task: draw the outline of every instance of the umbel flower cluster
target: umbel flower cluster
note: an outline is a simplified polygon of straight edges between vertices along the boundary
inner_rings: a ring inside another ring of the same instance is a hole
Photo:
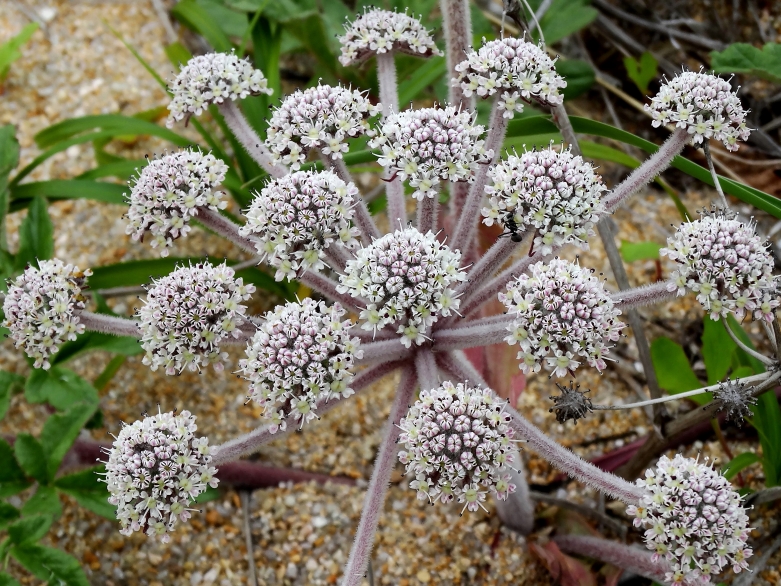
[[[270,177],[253,199],[242,226],[218,212],[226,166],[215,156],[190,150],[161,157],[142,170],[132,188],[129,232],[140,239],[148,231],[161,249],[186,233],[192,216],[276,270],[278,279],[296,277],[323,298],[283,303],[261,318],[249,316],[245,304],[255,291],[224,264],[198,263],[180,267],[153,282],[135,320],[86,312],[84,273],[59,261],[42,261],[11,283],[3,306],[13,339],[44,369],[60,344],[86,329],[140,337],[146,365],[171,375],[212,364],[219,371],[227,359],[224,343],[246,345],[238,373],[248,381],[249,396],[263,407],[263,418],[256,430],[213,448],[196,436],[193,415],[158,414],[123,428],[110,451],[105,477],[124,532],[143,531],[166,538],[173,525],[188,518],[191,499],[216,482],[217,467],[257,451],[267,441],[298,428],[396,368],[402,373],[382,438],[353,547],[344,572],[342,586],[358,586],[363,577],[398,450],[421,500],[458,503],[472,512],[493,496],[501,521],[519,530],[518,511],[534,520],[520,459],[514,456],[516,436],[560,469],[628,504],[670,580],[679,584],[714,576],[728,566],[743,571],[748,557],[746,515],[729,483],[707,466],[683,458],[665,459],[636,486],[600,470],[561,446],[494,394],[461,350],[503,342],[519,345],[520,370],[529,375],[544,369],[555,377],[571,376],[585,364],[602,372],[624,325],[618,319],[626,308],[674,298],[674,293],[695,292],[712,316],[750,314],[756,319],[771,320],[778,302],[771,258],[750,224],[716,212],[681,227],[664,252],[680,266],[670,282],[609,294],[593,272],[558,257],[544,259],[569,243],[582,246],[600,217],[623,203],[669,165],[685,144],[717,138],[732,148],[747,135],[744,111],[728,83],[709,74],[685,72],[664,85],[652,104],[656,124],[677,123],[672,139],[608,193],[591,164],[572,153],[577,142],[561,105],[564,83],[542,47],[509,37],[467,50],[468,27],[456,1],[443,3],[448,50],[452,105],[394,112],[398,98],[392,52],[399,51],[425,56],[439,52],[420,23],[408,16],[369,10],[345,33],[343,59],[351,63],[376,53],[382,106],[358,90],[320,85],[290,94],[272,114],[265,144],[234,103],[249,95],[269,92],[263,74],[231,53],[195,57],[173,82],[170,125],[217,105],[229,130]],[[391,232],[383,235],[355,186],[343,158],[351,139],[367,135],[385,172]],[[501,154],[507,122],[523,101],[551,109],[569,148]],[[781,378],[777,363],[760,355],[772,368],[723,389],[719,397],[741,415],[759,391]],[[571,383],[554,401],[558,421],[565,422],[606,407]],[[477,233],[482,205],[487,223],[503,223],[513,234],[482,253]],[[485,133],[465,94],[494,99],[491,127]],[[440,218],[437,195],[448,188],[457,218]],[[405,186],[417,201],[418,227],[406,223]],[[304,161],[320,157],[330,171],[298,171]],[[518,255],[521,232],[533,234],[531,251]],[[509,314],[488,315],[489,302],[499,298]],[[357,308],[360,332],[345,312]],[[451,240],[438,230],[455,225]],[[375,124],[369,119],[383,112],[386,118]]]
[[[607,189],[592,165],[584,161],[581,156],[572,155],[569,149],[555,151],[552,146],[547,149],[526,151],[520,157],[514,154],[499,162],[487,172],[492,183],[484,188],[488,199],[489,207],[483,208],[484,223],[489,226],[496,222],[506,225],[512,221],[520,232],[534,230],[532,249],[539,249],[542,254],[549,254],[553,248],[572,243],[587,248],[587,238],[594,235],[593,227],[604,210],[601,200],[603,194]]]
[[[128,536],[137,531],[145,531],[147,535],[159,537],[165,543],[171,540],[169,534],[179,521],[184,522],[191,518],[189,504],[208,487],[217,488],[216,467],[210,466],[212,450],[206,437],[197,438],[194,433],[197,429],[194,416],[187,410],[177,415],[173,413],[159,413],[123,427],[108,453],[104,480],[110,493],[109,502],[117,507],[117,515],[121,528],[121,533]]]
[[[373,133],[368,120],[381,111],[378,106],[372,105],[365,93],[343,87],[318,84],[318,86],[297,91],[286,98],[274,112],[269,122],[266,144],[276,164],[280,162],[295,170],[299,169],[311,149],[318,149],[323,155],[335,160],[340,159],[348,149],[347,139]]]
[[[247,347],[247,358],[240,361],[240,372],[250,383],[251,398],[264,407],[264,418],[270,421],[272,433],[286,429],[287,419],[292,417],[301,426],[317,417],[317,405],[332,399],[349,397],[354,392],[349,386],[353,376],[350,370],[355,365],[355,359],[362,357],[359,338],[350,337],[349,332],[352,322],[343,318],[346,312],[338,303],[331,306],[307,298],[300,302],[278,306],[274,311],[268,312]]]
[[[660,250],[660,254],[664,255],[679,264],[667,288],[682,295],[687,291],[696,292],[697,299],[714,320],[732,313],[740,321],[747,312],[756,319],[772,320],[774,311],[781,303],[777,293],[778,279],[772,273],[774,262],[767,245],[756,233],[754,221],[744,223],[721,210],[713,213],[704,213],[700,219],[682,224],[668,241],[668,247]]]
[[[359,64],[375,54],[398,52],[422,56],[441,55],[429,31],[417,19],[406,14],[379,9],[365,9],[364,13],[345,25],[345,33],[340,39],[342,50],[339,60],[344,67]]]
[[[362,328],[375,331],[399,323],[397,333],[401,335],[400,341],[406,346],[422,343],[429,328],[441,316],[449,316],[451,311],[456,311],[459,304],[451,285],[466,279],[466,274],[460,267],[460,252],[451,250],[437,240],[436,235],[431,232],[422,234],[412,227],[404,230],[398,230],[375,241],[369,246],[358,250],[355,258],[348,262],[338,290],[358,298],[366,298],[369,303],[361,312]]]
[[[179,373],[186,367],[193,371],[211,363],[216,370],[221,371],[227,354],[219,349],[222,343],[231,338],[239,338],[246,308],[242,303],[250,298],[255,289],[254,285],[244,284],[242,278],[234,278],[234,271],[225,264],[214,266],[210,263],[205,262],[190,266],[180,267],[170,274],[155,281],[153,286],[149,288],[145,303],[138,311],[141,327],[141,343],[145,353],[143,362],[154,370],[162,366],[169,375]]]
[[[726,479],[707,464],[677,454],[672,460],[665,456],[661,457],[655,470],[648,469],[644,479],[637,479],[636,484],[646,492],[637,506],[630,505],[626,512],[633,517],[635,527],[646,527],[645,536],[646,546],[655,552],[655,557],[667,559],[672,568],[665,578],[674,584],[704,584],[730,566],[736,573],[749,568],[747,560],[752,554],[752,549],[746,546],[749,519],[741,503],[741,498]]]
[[[617,320],[621,312],[604,290],[602,282],[577,264],[557,258],[546,264],[541,261],[530,266],[529,273],[521,275],[507,285],[507,293],[499,293],[499,299],[516,319],[507,328],[511,333],[505,339],[510,345],[518,343],[520,347],[518,357],[523,373],[538,372],[543,365],[552,372],[552,376],[563,377],[572,375],[581,363],[574,357],[581,356],[592,367],[600,371],[606,367],[605,356],[612,342],[617,341],[624,324]]]
[[[187,149],[165,155],[150,161],[133,181],[128,201],[127,226],[126,232],[136,240],[142,240],[147,231],[152,234],[150,245],[154,248],[159,246],[161,256],[165,257],[174,240],[189,233],[189,220],[198,214],[199,208],[208,208],[215,211],[226,208],[227,202],[222,199],[223,193],[217,189],[225,179],[229,167],[210,153],[204,154],[198,149]]]
[[[238,231],[241,235],[253,238],[259,255],[268,256],[268,263],[277,269],[275,279],[294,278],[299,271],[320,270],[325,268],[323,261],[326,249],[336,242],[352,250],[358,246],[358,229],[350,224],[353,217],[353,207],[360,196],[354,183],[347,184],[333,172],[298,171],[271,181],[256,195],[246,213],[247,223]]]
[[[419,398],[400,423],[401,433],[399,440],[406,449],[399,453],[399,460],[406,465],[406,472],[415,476],[409,487],[417,491],[419,499],[447,503],[454,500],[465,505],[462,510],[476,511],[489,493],[504,501],[517,487],[512,484],[508,466],[513,463],[512,448],[513,431],[509,424],[510,416],[503,412],[504,402],[497,399],[491,390],[471,387],[446,381],[440,387],[420,392]]]
[[[260,70],[254,68],[248,60],[240,58],[233,53],[212,53],[192,58],[182,69],[170,88],[173,97],[168,107],[170,113],[167,122],[167,127],[172,128],[175,122],[184,119],[186,123],[192,115],[199,116],[210,104],[220,104],[227,100],[243,99],[251,95],[271,94],[272,90],[268,86],[266,78]]]
[[[459,84],[467,97],[475,93],[483,99],[498,94],[497,106],[503,110],[505,118],[513,118],[515,113],[523,112],[523,103],[535,102],[544,105],[555,105],[563,103],[563,96],[560,91],[567,87],[566,81],[555,71],[555,61],[548,56],[542,47],[520,39],[508,37],[486,42],[477,50],[471,49],[466,53],[466,59],[454,68],[459,75],[452,80],[454,84]]]
[[[30,358],[34,359],[34,368],[50,369],[49,359],[65,341],[75,340],[77,335],[84,332],[85,326],[80,323],[80,314],[85,307],[85,298],[82,294],[87,276],[92,274],[90,270],[81,271],[76,267],[56,259],[38,261],[38,268],[30,266],[10,284],[2,306],[5,316],[3,326],[9,329],[16,348],[22,347]]]
[[[494,152],[485,150],[482,135],[485,127],[474,123],[474,115],[467,111],[459,111],[452,106],[407,110],[388,116],[383,123],[377,136],[370,141],[370,147],[383,150],[378,162],[394,177],[409,181],[410,186],[415,187],[412,197],[419,200],[425,197],[435,198],[438,192],[440,180],[455,182],[471,182],[478,165],[488,163]]]

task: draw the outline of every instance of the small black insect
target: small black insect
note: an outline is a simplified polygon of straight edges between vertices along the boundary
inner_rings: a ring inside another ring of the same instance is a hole
[[[515,221],[513,212],[508,212],[505,216],[503,223],[507,231],[499,235],[499,238],[509,235],[512,241],[518,243],[523,240],[524,233],[519,231],[519,226]]]

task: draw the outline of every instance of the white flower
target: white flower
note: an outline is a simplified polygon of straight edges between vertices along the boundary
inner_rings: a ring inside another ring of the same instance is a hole
[[[427,57],[441,54],[434,42],[429,31],[424,27],[418,19],[408,15],[376,8],[366,10],[353,21],[345,24],[345,34],[339,38],[342,48],[339,60],[343,66],[355,65],[376,54],[392,51]]]
[[[349,385],[354,375],[350,372],[356,358],[362,357],[359,339],[349,337],[350,320],[340,321],[346,311],[338,304],[329,307],[310,298],[297,303],[288,303],[267,314],[246,349],[247,358],[240,361],[240,371],[243,377],[250,381],[251,398],[264,407],[264,417],[272,423],[272,432],[286,429],[286,420],[292,417],[300,427],[317,416],[316,410],[318,402],[353,395]]]
[[[141,324],[141,344],[146,353],[142,361],[154,370],[163,365],[168,375],[178,374],[186,367],[193,371],[210,362],[219,372],[228,355],[220,350],[221,343],[228,339],[240,337],[239,327],[245,322],[243,316],[247,308],[241,303],[249,298],[256,288],[250,284],[244,285],[242,278],[234,279],[234,271],[225,264],[215,266],[205,262],[190,266],[179,267],[170,274],[155,281],[138,313]]]
[[[454,385],[447,380],[440,387],[420,393],[420,397],[400,422],[401,433],[399,439],[405,450],[399,453],[399,459],[406,467],[406,473],[416,475],[416,480],[409,485],[418,492],[418,498],[447,503],[456,499],[471,511],[477,511],[488,491],[502,501],[517,488],[510,481],[508,465],[514,461],[511,451],[513,431],[509,424],[510,416],[502,411],[504,402],[497,399],[490,389],[474,388],[461,383]]]
[[[164,543],[170,542],[169,533],[179,521],[185,522],[193,509],[188,508],[194,499],[208,487],[217,488],[216,469],[210,466],[212,449],[208,445],[208,438],[195,438],[195,417],[186,410],[178,415],[170,412],[147,417],[130,425],[124,425],[108,453],[104,480],[111,495],[107,501],[116,506],[122,534],[128,536],[137,531],[145,531],[148,536],[159,536]]]
[[[354,183],[347,184],[331,171],[322,172],[300,171],[271,181],[256,195],[246,213],[247,224],[240,229],[241,235],[252,237],[259,254],[269,257],[269,263],[277,269],[275,279],[295,278],[299,271],[316,270],[323,265],[324,251],[336,242],[350,249],[358,247],[358,229],[350,224],[353,217],[353,207],[360,195]]]
[[[170,113],[166,124],[170,129],[175,122],[184,119],[186,123],[192,115],[198,116],[211,104],[222,104],[226,99],[233,100],[243,99],[250,95],[273,94],[272,90],[268,88],[266,79],[261,71],[253,68],[248,60],[239,58],[232,53],[212,53],[194,57],[185,65],[169,88],[173,95],[172,100],[168,107]]]
[[[16,347],[22,347],[27,355],[34,360],[34,368],[50,369],[49,359],[65,341],[76,339],[76,335],[84,332],[85,326],[79,323],[79,315],[85,307],[85,297],[81,294],[88,276],[93,273],[89,270],[81,271],[73,265],[64,263],[58,259],[38,261],[38,268],[29,265],[24,272],[11,282],[3,303],[5,318],[2,325],[10,329],[12,338]]]

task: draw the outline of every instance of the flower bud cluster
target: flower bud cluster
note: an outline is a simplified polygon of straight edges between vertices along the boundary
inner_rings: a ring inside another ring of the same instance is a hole
[[[17,348],[22,347],[27,355],[34,360],[34,368],[50,369],[49,358],[59,350],[60,345],[69,340],[75,340],[77,334],[84,333],[84,325],[79,323],[79,315],[85,307],[85,297],[81,294],[88,276],[92,274],[90,270],[79,271],[78,267],[55,259],[38,261],[38,268],[30,266],[14,280],[10,282],[3,304],[5,318],[2,325],[10,330],[10,336]]]
[[[455,385],[447,381],[437,388],[421,392],[420,397],[399,424],[401,431],[399,440],[406,450],[399,453],[399,459],[406,467],[406,473],[416,475],[410,486],[417,491],[418,499],[448,503],[455,499],[470,511],[476,511],[489,493],[503,501],[516,490],[507,467],[513,462],[512,447],[513,429],[509,426],[510,416],[502,411],[505,403],[497,399],[490,389],[474,388],[461,383]]]
[[[594,235],[593,227],[605,210],[601,202],[602,195],[606,190],[600,176],[594,172],[594,167],[579,156],[572,155],[569,149],[557,152],[551,148],[524,152],[520,157],[515,153],[487,171],[492,184],[484,189],[489,198],[489,207],[483,208],[484,223],[489,226],[496,222],[501,222],[507,227],[512,222],[518,231],[535,230],[535,235],[532,247],[546,256],[553,248],[567,244],[577,244],[584,248],[588,248],[587,237]]]
[[[155,281],[138,313],[141,324],[141,344],[146,353],[142,361],[154,370],[163,365],[168,375],[178,374],[186,367],[194,371],[211,362],[217,371],[223,370],[223,361],[227,359],[227,353],[219,351],[221,343],[230,338],[238,338],[246,309],[242,302],[248,300],[255,289],[254,285],[244,284],[242,278],[234,278],[234,271],[225,264],[215,266],[205,262],[190,266],[180,267],[168,275]]]
[[[422,344],[425,339],[424,335],[440,315],[449,316],[451,310],[457,310],[459,301],[450,287],[453,283],[466,280],[466,273],[459,268],[461,251],[454,251],[438,241],[432,231],[424,235],[412,227],[385,235],[357,253],[356,258],[348,261],[345,272],[340,279],[339,292],[368,299],[369,303],[359,316],[364,321],[362,328],[368,330],[381,329],[390,324],[400,323],[397,332],[402,334],[401,342],[409,348],[412,343]]]
[[[459,76],[452,79],[453,85],[460,85],[465,96],[469,97],[474,93],[483,98],[499,93],[498,106],[504,110],[504,117],[513,118],[515,112],[523,112],[523,102],[531,103],[535,102],[547,106],[555,105],[563,103],[563,95],[559,92],[568,85],[555,69],[555,60],[550,58],[542,47],[518,38],[506,37],[486,42],[484,39],[483,44],[478,50],[471,49],[467,52],[466,59],[454,67]]]
[[[251,95],[272,94],[273,90],[268,87],[266,78],[260,70],[253,68],[249,60],[240,58],[232,53],[214,53],[193,57],[181,70],[169,89],[173,95],[172,100],[168,107],[170,113],[166,124],[168,128],[173,127],[175,121],[183,120],[188,121],[192,115],[199,116],[209,105],[222,103],[226,100],[234,100],[243,99]]]
[[[266,143],[275,163],[287,164],[294,170],[299,169],[311,149],[319,149],[321,153],[335,160],[340,159],[348,149],[347,139],[372,133],[368,119],[381,112],[381,106],[372,105],[364,93],[339,86],[319,85],[298,91],[287,97],[273,113],[269,122]]]
[[[609,343],[617,341],[624,324],[617,320],[621,312],[608,295],[601,281],[592,275],[591,271],[557,257],[547,264],[541,262],[531,265],[528,274],[521,275],[507,285],[507,293],[499,293],[499,299],[516,318],[507,329],[512,333],[504,339],[511,345],[518,343],[520,348],[517,358],[521,360],[520,368],[524,373],[538,372],[543,364],[552,372],[551,376],[562,377],[571,375],[581,363],[574,358],[580,355],[591,366],[600,371],[606,367],[605,356],[610,347]]]
[[[264,417],[271,422],[272,432],[286,429],[288,419],[292,417],[301,427],[316,417],[317,404],[333,399],[347,397],[354,393],[349,386],[354,374],[350,372],[356,358],[362,357],[358,339],[348,336],[352,321],[340,319],[347,313],[338,303],[329,307],[324,303],[307,298],[300,302],[285,304],[268,313],[247,347],[247,358],[240,361],[240,371],[243,377],[250,381],[251,398],[264,407]]]
[[[700,72],[684,71],[662,85],[658,93],[651,100],[651,105],[646,104],[645,109],[653,115],[652,126],[657,127],[672,123],[688,132],[692,137],[692,143],[697,144],[713,138],[722,142],[729,151],[738,151],[738,139],[745,141],[749,138],[750,131],[745,124],[747,113],[729,82],[711,74]]]
[[[732,313],[741,321],[746,313],[753,314],[754,319],[772,320],[774,311],[780,304],[777,293],[778,279],[772,274],[774,262],[767,246],[755,232],[754,220],[744,223],[719,211],[704,214],[700,219],[682,224],[659,253],[668,257],[679,265],[672,275],[668,290],[683,295],[687,290],[695,292],[698,300],[714,320]]]
[[[646,492],[638,505],[627,506],[627,514],[634,517],[634,527],[645,527],[645,545],[655,552],[654,559],[664,558],[672,565],[672,571],[666,574],[666,580],[678,586],[708,583],[730,565],[736,573],[749,568],[747,560],[753,551],[745,545],[749,534],[748,517],[741,503],[741,497],[731,486],[727,479],[705,463],[677,454],[672,460],[665,456],[661,457],[655,470],[647,470],[644,479],[637,479],[636,484]]]
[[[167,247],[172,246],[174,240],[187,234],[190,229],[189,220],[198,214],[198,209],[204,207],[214,210],[227,208],[227,202],[222,200],[223,193],[216,189],[224,180],[229,167],[210,153],[204,154],[195,149],[185,149],[150,161],[133,180],[130,195],[127,199],[129,207],[126,233],[132,235],[134,240],[142,240],[146,232],[152,233],[151,247],[160,247],[160,254],[164,257],[168,255]]]
[[[299,271],[324,269],[323,250],[338,242],[350,249],[357,247],[358,229],[350,224],[353,214],[353,207],[360,195],[354,183],[346,183],[333,172],[299,171],[271,181],[256,195],[246,213],[247,223],[239,230],[242,235],[252,237],[259,254],[270,257],[268,263],[277,268],[275,279],[294,278]]]
[[[382,148],[382,153],[378,162],[394,176],[408,181],[415,190],[412,197],[421,200],[425,197],[433,198],[437,195],[439,179],[454,182],[473,181],[473,174],[479,164],[488,164],[494,152],[485,150],[481,137],[485,127],[474,123],[472,112],[458,110],[452,106],[403,111],[390,115],[383,121],[379,134],[369,142],[372,148]]]
[[[208,445],[208,438],[195,438],[195,417],[186,410],[178,415],[170,412],[154,415],[124,426],[109,451],[104,480],[111,495],[107,501],[116,506],[122,534],[128,536],[137,531],[145,531],[147,535],[160,537],[162,542],[167,543],[177,522],[187,522],[193,509],[187,508],[196,497],[206,490],[207,486],[217,488],[216,468],[210,466],[213,448]]]
[[[345,67],[358,64],[375,54],[390,52],[399,52],[425,57],[441,54],[434,42],[429,31],[421,24],[420,20],[409,15],[375,8],[370,10],[366,10],[351,23],[345,23],[345,33],[339,40],[343,49],[338,61]]]

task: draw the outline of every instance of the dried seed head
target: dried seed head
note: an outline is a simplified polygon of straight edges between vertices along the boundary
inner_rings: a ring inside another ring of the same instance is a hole
[[[553,401],[555,406],[548,411],[556,413],[556,418],[559,423],[564,423],[569,420],[573,420],[576,424],[577,420],[585,417],[588,413],[592,412],[592,400],[585,395],[591,390],[580,391],[580,384],[575,385],[572,380],[568,387],[557,383],[556,384],[562,395],[548,397]]]
[[[27,355],[34,360],[34,368],[50,369],[49,359],[65,341],[76,339],[76,335],[84,332],[85,326],[79,323],[79,316],[85,307],[85,298],[82,294],[82,289],[86,288],[86,278],[93,273],[89,270],[81,271],[76,266],[64,263],[58,259],[38,261],[38,268],[29,265],[22,274],[8,284],[8,291],[3,302],[5,318],[2,325],[10,330],[10,335],[16,347],[22,347]]]
[[[159,537],[164,544],[170,541],[170,535],[178,521],[185,522],[190,518],[192,509],[187,507],[208,487],[217,488],[216,468],[210,466],[214,448],[209,446],[207,437],[198,438],[193,434],[196,430],[195,417],[186,410],[177,415],[173,412],[157,414],[123,427],[108,453],[104,480],[111,495],[107,501],[116,506],[122,534],[128,536],[137,531],[145,531],[148,536]]]
[[[345,67],[358,64],[374,55],[389,52],[399,52],[417,56],[426,57],[433,55],[441,55],[441,51],[437,48],[429,31],[421,24],[420,20],[404,13],[373,8],[366,10],[353,21],[345,24],[345,34],[339,39],[342,47],[342,52],[339,61]]]
[[[662,557],[670,563],[672,571],[666,574],[666,581],[679,585],[691,586],[708,583],[730,565],[735,573],[749,569],[747,560],[753,552],[745,543],[749,535],[748,517],[741,502],[742,498],[732,487],[727,479],[707,464],[708,458],[702,463],[678,454],[672,460],[665,456],[661,457],[655,469],[646,470],[645,478],[636,480],[636,485],[646,491],[639,504],[627,506],[627,514],[634,517],[634,527],[645,527],[645,542],[648,549],[654,551],[654,561]]]
[[[719,384],[719,388],[713,391],[714,399],[721,402],[720,411],[726,411],[728,421],[732,421],[741,425],[745,418],[752,415],[751,406],[756,405],[758,401],[752,394],[755,387],[735,381],[726,381]]]
[[[361,358],[363,354],[359,347],[359,339],[349,337],[352,321],[341,319],[346,312],[338,303],[329,307],[324,303],[307,298],[297,303],[290,302],[268,313],[247,347],[247,358],[240,361],[240,371],[243,377],[250,381],[251,398],[264,408],[264,418],[271,422],[273,434],[279,429],[285,430],[290,417],[301,426],[316,417],[317,403],[352,395],[353,391],[349,386],[354,375],[350,372],[356,358]]]
[[[224,181],[228,166],[221,160],[209,153],[205,155],[198,149],[185,149],[152,160],[132,179],[130,195],[127,199],[129,204],[127,233],[135,240],[142,240],[146,232],[150,232],[152,236],[151,244],[153,248],[159,247],[161,256],[168,256],[168,247],[172,246],[174,240],[186,235],[190,229],[189,222],[192,217],[197,216],[199,208],[207,207],[212,210],[224,209],[228,203],[222,199],[223,193],[216,189]]]
[[[705,73],[702,69],[698,72],[684,71],[662,85],[650,105],[646,104],[645,109],[653,115],[652,126],[657,127],[671,123],[689,132],[695,145],[712,138],[721,141],[729,151],[738,151],[738,140],[747,140],[750,132],[745,123],[747,112],[743,108],[739,99],[729,82],[714,75]]]
[[[209,105],[222,103],[226,100],[234,100],[243,99],[251,95],[272,94],[273,90],[268,88],[266,79],[261,71],[253,68],[248,59],[241,59],[232,53],[212,53],[194,57],[185,65],[169,88],[173,95],[172,100],[168,107],[170,112],[166,125],[170,129],[175,122],[184,119],[186,123],[192,115],[199,116]]]
[[[513,118],[515,112],[523,112],[523,102],[541,104],[547,106],[562,104],[563,96],[559,91],[567,86],[566,80],[555,71],[555,60],[549,57],[543,47],[517,38],[506,37],[486,42],[483,38],[483,45],[477,50],[471,49],[467,51],[466,59],[454,67],[459,76],[451,80],[452,85],[460,85],[467,97],[475,93],[480,97],[487,98],[499,92],[499,107],[504,110],[504,118]]]
[[[360,196],[358,190],[353,183],[345,183],[336,174],[329,171],[323,172],[299,171],[271,181],[256,195],[246,213],[247,223],[240,229],[240,233],[253,239],[259,254],[269,257],[268,263],[277,268],[275,280],[294,279],[299,271],[324,269],[324,250],[337,242],[351,249],[358,247],[358,229],[350,224],[353,217],[353,207]]]
[[[490,389],[474,388],[461,383],[454,385],[447,380],[440,387],[420,393],[420,397],[399,424],[401,431],[399,439],[406,451],[399,452],[399,460],[406,465],[406,474],[414,474],[416,479],[409,484],[417,493],[419,499],[447,503],[456,499],[471,511],[476,511],[489,492],[503,501],[516,487],[511,482],[508,467],[513,462],[512,449],[513,430],[509,424],[510,416],[502,411],[506,403],[498,399]]]

